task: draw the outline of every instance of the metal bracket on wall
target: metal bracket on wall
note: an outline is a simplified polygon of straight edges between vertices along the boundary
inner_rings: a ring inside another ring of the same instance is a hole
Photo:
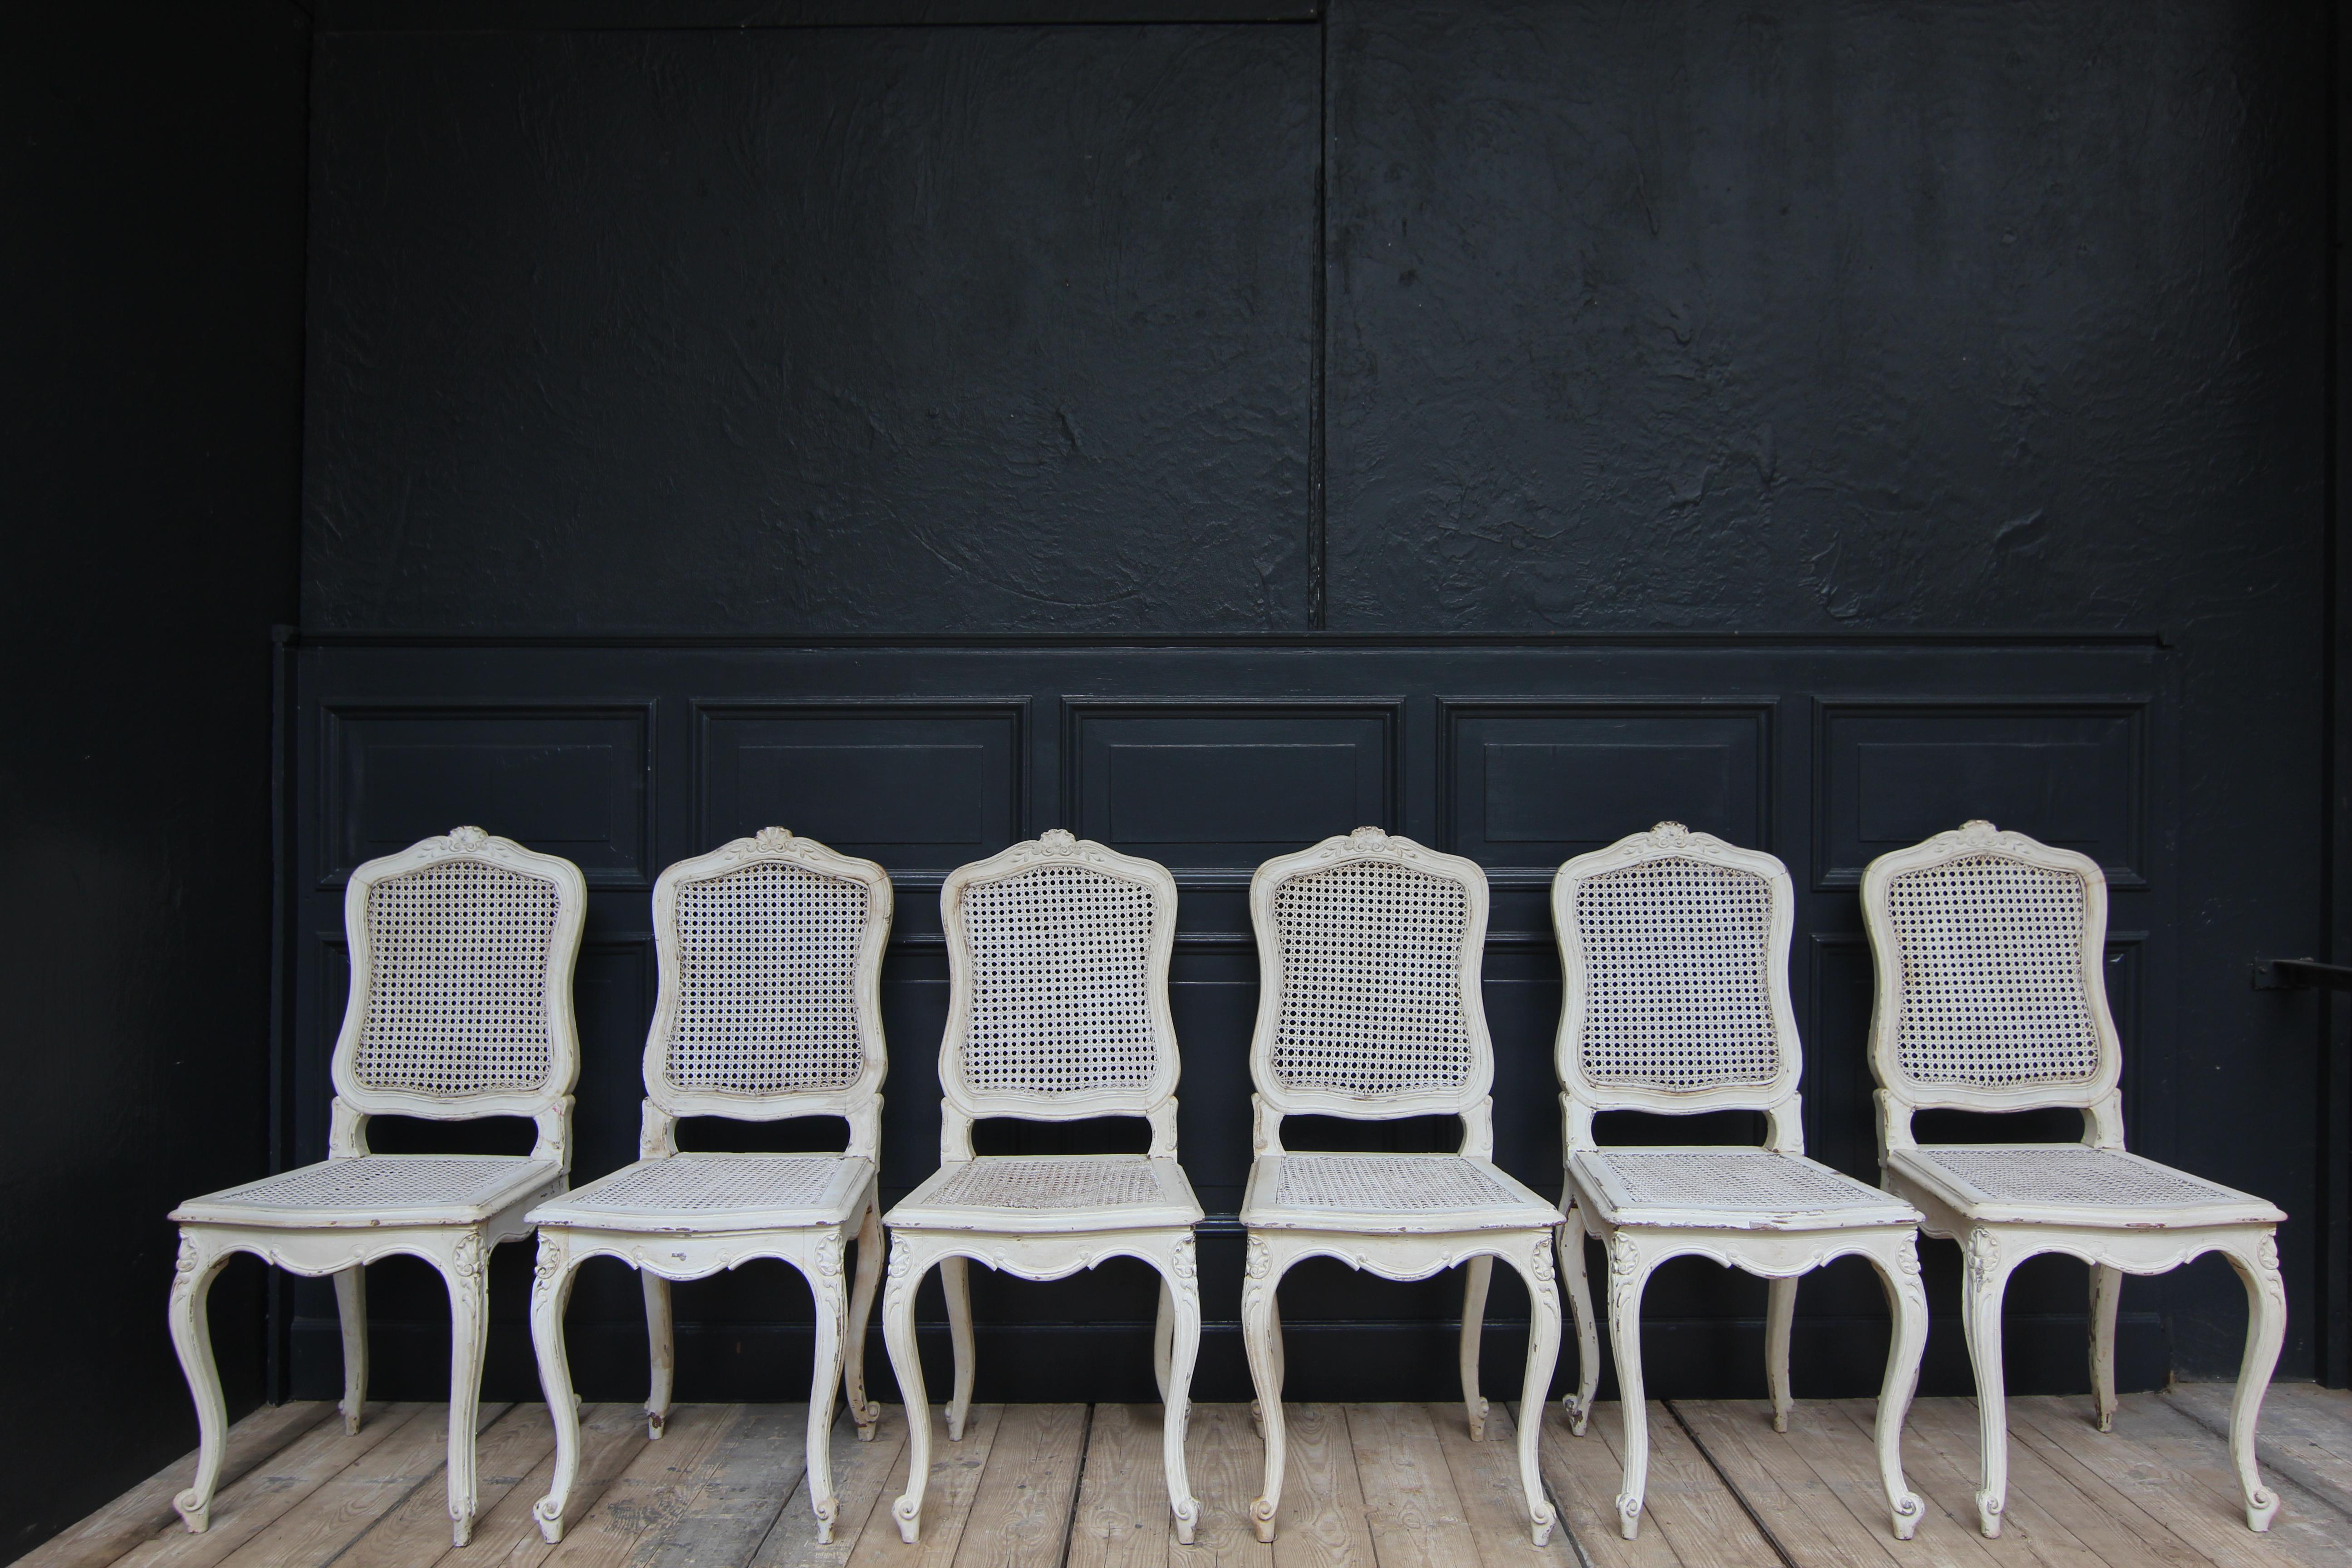
[[[2352,991],[2352,966],[2322,963],[2309,959],[2279,959],[2255,962],[2252,970],[2252,985],[2256,990],[2314,989]]]

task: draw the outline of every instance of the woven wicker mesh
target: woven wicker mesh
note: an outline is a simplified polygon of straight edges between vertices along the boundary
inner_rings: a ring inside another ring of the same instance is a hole
[[[1574,921],[1586,967],[1585,1009],[1578,1048],[1588,1080],[1675,1092],[1693,1092],[1722,1086],[1770,1084],[1780,1067],[1780,1053],[1769,994],[1771,883],[1754,872],[1678,858],[1645,861],[1585,880],[1575,892]]]
[[[1920,1146],[1918,1154],[1968,1182],[1994,1200],[2105,1206],[2158,1207],[2242,1201],[2233,1191],[2200,1178],[2115,1152],[2077,1145],[2058,1144],[2029,1147]]]
[[[1769,1212],[1884,1205],[1892,1201],[1884,1192],[1767,1149],[1695,1149],[1664,1151],[1606,1151],[1580,1157],[1606,1163],[1633,1202],[1682,1207]]]
[[[1470,915],[1469,891],[1456,882],[1386,861],[1362,860],[1291,877],[1276,890],[1272,909],[1282,956],[1280,997],[1272,1050],[1272,1074],[1286,1088],[1326,1089],[1363,1100],[1456,1089],[1469,1081],[1475,1066],[1474,1034],[1460,978]]]
[[[1030,1210],[1135,1205],[1161,1202],[1161,1189],[1147,1161],[1141,1156],[1129,1160],[983,1158],[959,1164],[927,1201],[943,1205]]]
[[[1356,1211],[1439,1211],[1493,1207],[1517,1202],[1515,1194],[1467,1161],[1459,1158],[1328,1154],[1289,1154],[1282,1157],[1274,1201],[1278,1205]]]
[[[212,1195],[205,1202],[284,1209],[401,1208],[481,1202],[549,1174],[550,1165],[499,1159],[399,1155],[352,1157],[301,1167]]]
[[[836,1156],[686,1155],[642,1162],[561,1199],[562,1208],[579,1211],[693,1212],[746,1208],[785,1209],[813,1205],[825,1195],[842,1165]]]
[[[665,1057],[666,1077],[679,1090],[752,1094],[844,1089],[859,1079],[866,1061],[857,996],[858,959],[871,898],[866,885],[782,862],[756,862],[715,878],[678,885],[675,898],[677,1003]]]
[[[966,1082],[973,1090],[1065,1095],[1094,1090],[1146,1089],[1160,1071],[1162,1047],[1151,1005],[1150,963],[1156,909],[1151,888],[1080,866],[1051,865],[966,888],[961,906],[970,960],[971,1016],[961,1056]]]
[[[486,862],[455,858],[376,882],[365,898],[371,973],[353,1067],[358,1081],[369,1088],[452,1099],[485,1093],[535,1090],[545,1085],[551,1065],[547,971],[559,900],[554,884]]]
[[[1993,855],[1974,855],[1893,878],[1885,895],[1903,977],[1895,1055],[1904,1071],[1916,1080],[1984,1088],[2084,1081],[2098,1073],[2101,1053],[2080,952],[2088,896],[2078,876]]]

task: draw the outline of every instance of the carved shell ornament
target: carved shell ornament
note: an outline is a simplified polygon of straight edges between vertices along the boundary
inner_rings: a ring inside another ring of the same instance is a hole
[[[1660,849],[1680,849],[1687,847],[1693,834],[1686,826],[1678,822],[1668,820],[1656,823],[1646,836],[1652,846]]]
[[[451,829],[446,837],[447,846],[453,850],[463,852],[478,851],[485,846],[490,837],[485,828],[475,826],[460,826]]]
[[[1349,837],[1349,847],[1354,849],[1382,851],[1391,850],[1394,847],[1390,835],[1378,826],[1359,826],[1351,831]]]
[[[1044,849],[1055,852],[1067,852],[1075,849],[1077,841],[1071,831],[1062,828],[1048,829],[1041,835],[1037,842]]]
[[[773,853],[788,849],[794,842],[794,836],[791,830],[779,826],[771,826],[761,828],[752,839],[754,847],[762,852]]]

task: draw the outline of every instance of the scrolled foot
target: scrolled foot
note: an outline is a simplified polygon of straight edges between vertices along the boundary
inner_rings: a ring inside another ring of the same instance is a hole
[[[452,1537],[453,1546],[461,1548],[469,1544],[473,1531],[474,1522],[472,1515],[452,1515]]]
[[[1469,1434],[1472,1441],[1483,1441],[1486,1417],[1490,1409],[1490,1403],[1482,1396],[1468,1413]]]
[[[2115,1412],[2114,1407],[2103,1405],[2095,1411],[2095,1423],[2096,1429],[2102,1433],[2110,1433],[2114,1430]]]
[[[563,1533],[563,1521],[561,1511],[553,1507],[551,1499],[544,1498],[533,1505],[532,1512],[543,1540],[548,1545],[561,1542]]]
[[[209,1523],[209,1499],[202,1498],[194,1488],[181,1491],[173,1500],[173,1508],[184,1522],[187,1531],[192,1534],[202,1534],[207,1531]]]
[[[904,1496],[902,1496],[892,1504],[892,1515],[897,1523],[903,1543],[910,1545],[919,1543],[919,1508]]]
[[[838,1502],[829,1499],[826,1502],[817,1505],[814,1510],[817,1526],[817,1539],[819,1544],[831,1544],[835,1539],[835,1530],[838,1514]]]
[[[1776,1433],[1785,1435],[1790,1429],[1790,1413],[1784,1410],[1776,1410],[1773,1415],[1772,1425]]]
[[[1981,1533],[1988,1539],[1998,1539],[2000,1533],[2003,1500],[1980,1490],[1976,1495]]]
[[[362,1414],[356,1407],[345,1406],[342,1410],[344,1430],[347,1436],[355,1436],[360,1432],[362,1426]]]
[[[881,1415],[881,1408],[878,1403],[869,1401],[862,1409],[853,1408],[851,1413],[856,1426],[857,1441],[871,1442],[876,1438]]]
[[[1178,1541],[1181,1544],[1191,1545],[1194,1543],[1196,1528],[1200,1511],[1200,1503],[1196,1498],[1188,1498],[1183,1503],[1171,1509]]]
[[[1586,1434],[1591,1410],[1573,1394],[1563,1397],[1562,1403],[1563,1413],[1569,1424],[1571,1435],[1580,1436]]]
[[[1261,1543],[1271,1543],[1276,1538],[1275,1515],[1277,1508],[1273,1499],[1260,1497],[1253,1502],[1251,1511],[1256,1537]]]
[[[663,1436],[666,1426],[666,1412],[648,1410],[646,1419],[648,1439],[657,1440]]]
[[[2280,1495],[2266,1488],[2255,1490],[2245,1510],[2249,1530],[2258,1532],[2268,1532],[2280,1506]]]
[[[1557,1521],[1557,1513],[1548,1503],[1541,1506],[1531,1517],[1531,1532],[1533,1544],[1539,1548],[1548,1545]]]
[[[1892,1528],[1896,1540],[1906,1541],[1913,1539],[1924,1515],[1924,1503],[1917,1495],[1906,1492],[1896,1503],[1892,1511]]]
[[[948,1438],[952,1442],[961,1442],[964,1434],[965,1421],[960,1413],[950,1407],[945,1415],[945,1426]]]
[[[1630,1541],[1637,1538],[1642,1505],[1642,1499],[1621,1494],[1615,1500],[1620,1519],[1621,1538]]]

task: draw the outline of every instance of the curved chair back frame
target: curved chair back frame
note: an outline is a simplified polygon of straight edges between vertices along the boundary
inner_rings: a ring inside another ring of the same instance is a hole
[[[881,1086],[887,1068],[879,1005],[879,973],[894,915],[892,886],[883,867],[773,826],[665,868],[656,882],[652,902],[660,986],[642,1063],[646,1089],[641,1158],[674,1154],[676,1119],[704,1114],[753,1121],[831,1114],[849,1122],[847,1154],[877,1161]],[[755,1036],[705,1037],[696,1023],[697,1002],[715,988],[740,994],[710,998],[731,1032],[748,1016],[762,1026]],[[794,966],[789,977],[767,972],[778,963]]]
[[[1282,1154],[1279,1124],[1284,1116],[1304,1114],[1380,1121],[1434,1113],[1464,1120],[1463,1154],[1491,1159],[1493,1052],[1479,988],[1490,895],[1478,863],[1369,826],[1261,864],[1251,881],[1250,910],[1259,953],[1261,994],[1251,1052],[1255,1153]]]
[[[568,1112],[579,1059],[571,987],[587,899],[584,879],[575,866],[469,826],[356,867],[346,884],[345,912],[351,973],[349,998],[330,1068],[334,1090],[329,1153],[335,1158],[366,1153],[366,1119],[378,1113],[449,1121],[515,1114],[534,1119],[539,1131],[531,1157],[569,1164]]]

